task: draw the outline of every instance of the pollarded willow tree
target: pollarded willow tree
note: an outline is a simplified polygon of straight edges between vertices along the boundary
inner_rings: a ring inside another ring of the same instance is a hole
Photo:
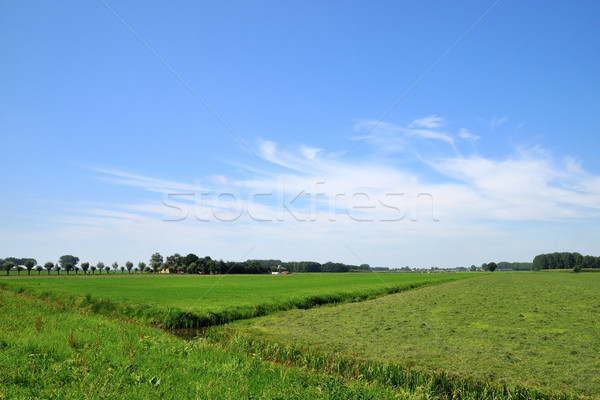
[[[35,264],[36,263],[32,260],[27,260],[24,265],[26,265],[25,266],[27,270],[29,276],[31,271],[34,268]]]
[[[14,267],[14,263],[11,261],[6,261],[3,263],[3,267],[6,271],[6,275],[8,276],[9,275],[9,271]]]
[[[54,266],[55,265],[51,262],[47,262],[44,265],[44,267],[47,271],[49,276],[51,270]]]

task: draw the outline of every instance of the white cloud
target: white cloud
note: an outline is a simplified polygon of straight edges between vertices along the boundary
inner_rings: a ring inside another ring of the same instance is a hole
[[[247,166],[237,164],[236,169],[198,178],[201,183],[162,179],[113,169],[93,169],[101,180],[112,184],[143,189],[142,195],[128,203],[80,203],[48,222],[56,228],[31,233],[26,243],[37,243],[40,249],[52,253],[68,242],[70,247],[89,249],[85,259],[108,261],[102,254],[110,249],[111,257],[120,260],[153,253],[194,252],[233,260],[256,246],[251,256],[299,260],[357,262],[344,245],[349,244],[365,262],[382,266],[448,266],[477,264],[491,259],[526,260],[541,252],[552,250],[553,241],[575,243],[579,252],[595,246],[594,235],[578,236],[577,226],[596,226],[600,215],[600,176],[589,173],[576,158],[557,158],[540,148],[516,149],[510,156],[489,158],[478,155],[464,156],[457,153],[450,135],[433,129],[410,128],[382,122],[373,129],[375,121],[364,121],[356,127],[362,131],[372,129],[366,140],[377,145],[375,154],[360,159],[344,158],[308,145],[285,147],[271,141],[260,141],[260,153],[266,161]],[[438,144],[436,157],[419,158],[419,166],[391,162],[396,156],[383,153],[381,149],[397,146],[398,151],[423,144]],[[17,231],[0,238],[9,245],[26,240]],[[461,139],[475,140],[476,136],[463,129],[458,135]]]
[[[274,142],[268,141],[261,141],[259,146],[259,150],[260,156],[264,158],[269,161],[275,161],[276,145]]]
[[[463,128],[464,129],[461,129],[459,133],[459,137],[466,140],[471,140],[475,141],[479,139],[481,137],[470,133],[468,130]]]
[[[300,150],[302,154],[306,159],[310,160],[314,160],[317,155],[322,149],[309,147],[304,145],[300,147]]]
[[[454,144],[454,140],[450,134],[432,129],[439,125],[433,122],[425,122],[416,124],[413,122],[408,127],[404,127],[390,123],[371,120],[364,120],[355,125],[355,130],[362,132],[368,132],[368,135],[360,138],[368,141],[388,147],[395,148],[406,148],[405,140],[410,140],[414,139],[423,140],[434,140],[443,142],[452,145]],[[431,129],[425,129],[428,125]]]
[[[432,115],[421,119],[414,120],[410,125],[409,123],[409,128],[423,128],[434,129],[441,126],[446,122],[443,118],[435,116],[436,115]]]

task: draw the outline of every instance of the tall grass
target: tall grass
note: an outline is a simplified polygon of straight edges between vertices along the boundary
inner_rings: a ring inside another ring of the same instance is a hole
[[[311,400],[340,398],[349,399],[397,399],[399,392],[383,385],[369,385],[359,382],[347,382],[340,378],[321,374],[305,374],[303,370],[275,365],[268,361],[260,361],[234,349],[224,350],[205,341],[184,341],[151,327],[105,318],[76,308],[63,310],[65,306],[53,301],[43,301],[24,295],[0,290],[0,399],[255,399],[259,398],[278,399],[290,398]]]

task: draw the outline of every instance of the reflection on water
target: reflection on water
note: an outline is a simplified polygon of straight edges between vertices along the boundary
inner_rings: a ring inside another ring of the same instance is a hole
[[[208,328],[204,327],[202,328],[183,328],[167,330],[167,332],[185,340],[190,340],[194,341],[201,340],[206,340],[206,332]]]

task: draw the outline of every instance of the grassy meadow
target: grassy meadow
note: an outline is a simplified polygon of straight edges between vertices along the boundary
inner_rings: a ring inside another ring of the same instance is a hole
[[[201,340],[186,341],[154,328],[125,321],[109,319],[60,304],[0,289],[0,399],[135,399],[245,399],[254,398],[277,399],[328,399],[337,398],[360,399],[414,399],[418,397],[378,384],[369,384],[291,367],[279,365],[253,357],[232,347],[224,349]]]
[[[549,393],[566,393],[573,396],[600,397],[600,274],[546,273],[495,273],[474,278],[392,295],[366,302],[306,310],[295,310],[247,322],[247,329],[256,336],[326,350],[330,353],[349,355],[358,359],[391,362],[425,371],[434,371],[514,386],[522,385]]]
[[[32,294],[54,296],[66,300],[58,294],[67,294],[80,304],[87,305],[101,313],[121,314],[166,326],[208,326],[268,314],[275,311],[296,308],[308,308],[322,304],[359,301],[422,286],[458,280],[473,276],[469,273],[451,274],[373,273],[339,274],[313,274],[269,275],[214,275],[210,276],[190,275],[169,276],[116,274],[108,276],[41,276],[0,278],[0,284],[14,290],[26,291]]]
[[[0,279],[0,399],[18,398],[241,398],[477,399],[600,399],[600,274],[562,273],[424,274],[298,274],[287,276],[151,276],[140,275],[29,277]],[[154,327],[175,327],[188,316],[193,314],[191,321],[213,326],[190,341]],[[206,314],[216,318],[208,320],[197,319]],[[263,317],[225,323],[259,315]]]

